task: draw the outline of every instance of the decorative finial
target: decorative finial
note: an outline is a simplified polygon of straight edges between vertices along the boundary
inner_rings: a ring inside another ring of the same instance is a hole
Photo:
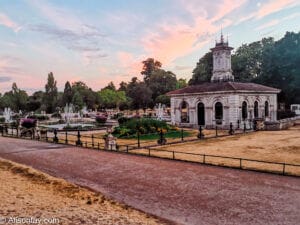
[[[220,38],[221,43],[224,43],[224,39],[222,29],[222,25],[221,27],[221,40]]]

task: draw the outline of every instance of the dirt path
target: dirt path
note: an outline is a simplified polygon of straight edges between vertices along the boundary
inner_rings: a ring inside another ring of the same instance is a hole
[[[15,224],[14,220],[21,217],[28,219],[32,217],[35,221],[40,220],[41,224],[46,223],[66,225],[73,224],[85,224],[94,225],[98,224],[113,225],[119,224],[120,225],[126,224],[131,225],[149,225],[166,224],[156,219],[151,217],[141,212],[135,210],[125,205],[121,205],[116,202],[108,200],[102,195],[77,186],[69,183],[61,179],[55,178],[36,170],[0,158],[0,194],[1,198],[0,205],[0,224]]]
[[[28,165],[54,176],[59,177],[83,186],[87,186],[104,194],[114,199],[149,213],[183,224],[298,224],[300,220],[300,179],[298,178],[229,169],[144,157],[105,152],[99,152],[73,147],[5,138],[0,137],[0,157]]]

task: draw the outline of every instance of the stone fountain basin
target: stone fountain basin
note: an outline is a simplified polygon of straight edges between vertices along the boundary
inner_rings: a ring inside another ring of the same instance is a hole
[[[65,124],[61,124],[49,125],[42,125],[41,127],[52,129],[64,130],[62,129],[67,126],[66,122]],[[71,127],[76,127],[80,126],[85,127],[94,127],[94,125],[90,124],[74,123],[68,125]]]

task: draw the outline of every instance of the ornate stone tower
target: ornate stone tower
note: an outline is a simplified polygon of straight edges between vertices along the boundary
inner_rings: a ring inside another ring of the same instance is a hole
[[[228,40],[226,43],[224,40],[223,35],[221,32],[220,42],[216,42],[215,48],[211,48],[213,56],[213,74],[211,80],[211,82],[234,81],[234,76],[232,75],[231,62],[231,51],[233,48],[228,46]]]

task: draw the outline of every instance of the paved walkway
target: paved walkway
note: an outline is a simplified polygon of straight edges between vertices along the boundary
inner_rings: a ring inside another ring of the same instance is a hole
[[[92,188],[118,201],[123,202],[136,208],[181,224],[294,224],[300,224],[300,182],[299,178],[245,171],[202,165],[129,155],[84,149],[25,140],[20,140],[0,137],[0,157],[8,159],[25,164],[54,176],[63,178],[74,183]]]

